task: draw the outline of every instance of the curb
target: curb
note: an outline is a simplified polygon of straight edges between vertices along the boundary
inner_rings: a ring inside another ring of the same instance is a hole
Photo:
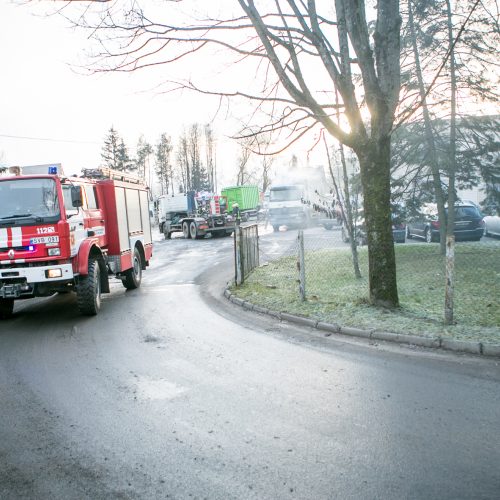
[[[242,299],[235,297],[230,290],[226,288],[223,295],[231,302],[242,307],[247,310],[271,316],[277,319],[286,321],[326,332],[324,337],[328,337],[334,334],[338,334],[375,340],[386,341],[406,345],[410,345],[428,348],[439,349],[461,353],[480,355],[488,357],[500,357],[500,345],[469,341],[464,341],[447,338],[435,337],[425,337],[414,335],[381,331],[373,329],[368,330],[351,327],[346,327],[333,323],[324,322],[305,317],[283,312],[274,311],[251,303]]]

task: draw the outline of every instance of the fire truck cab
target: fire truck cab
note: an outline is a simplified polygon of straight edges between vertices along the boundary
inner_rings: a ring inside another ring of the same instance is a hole
[[[55,293],[76,292],[78,308],[83,315],[96,315],[101,307],[101,293],[110,293],[109,275],[113,275],[119,278],[127,290],[140,287],[143,270],[147,267],[152,256],[152,240],[150,223],[148,190],[137,178],[107,169],[85,170],[83,177],[65,177],[49,167],[47,173],[23,175],[17,170],[13,176],[0,177],[0,320],[12,316],[15,300],[49,296]]]

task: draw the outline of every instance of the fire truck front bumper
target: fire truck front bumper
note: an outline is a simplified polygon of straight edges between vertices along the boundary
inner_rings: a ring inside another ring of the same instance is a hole
[[[8,268],[0,269],[0,298],[18,298],[24,296],[33,296],[34,292],[37,287],[50,288],[52,284],[56,286],[73,281],[74,277],[72,266],[71,264],[56,264],[44,266]]]

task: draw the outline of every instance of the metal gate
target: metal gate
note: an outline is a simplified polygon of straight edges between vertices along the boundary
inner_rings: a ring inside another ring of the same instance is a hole
[[[234,245],[235,261],[235,282],[237,286],[243,283],[245,279],[253,269],[259,266],[259,253],[258,230],[258,224],[250,224],[248,225],[237,225],[235,229]]]

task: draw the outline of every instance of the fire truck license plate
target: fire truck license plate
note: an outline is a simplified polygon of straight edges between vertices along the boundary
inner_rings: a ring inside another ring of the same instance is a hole
[[[32,238],[30,240],[30,244],[39,244],[46,243],[44,244],[51,243],[58,243],[59,241],[59,236],[46,236],[42,237],[38,237]]]

